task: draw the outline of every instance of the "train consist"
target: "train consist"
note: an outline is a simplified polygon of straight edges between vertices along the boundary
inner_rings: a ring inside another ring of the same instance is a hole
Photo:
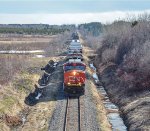
[[[85,73],[86,66],[83,62],[82,49],[83,48],[79,40],[79,37],[77,33],[73,33],[72,36],[72,40],[69,46],[68,47],[68,52],[66,58],[66,64],[65,62],[63,66],[64,76],[64,82],[63,84],[64,88],[64,92],[68,94],[84,94],[85,86],[85,82],[86,78]]]

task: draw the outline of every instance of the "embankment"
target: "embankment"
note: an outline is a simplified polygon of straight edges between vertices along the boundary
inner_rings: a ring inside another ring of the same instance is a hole
[[[109,63],[109,64],[101,66],[98,67],[99,77],[103,86],[104,86],[112,101],[119,106],[120,111],[122,112],[122,116],[127,127],[129,131],[133,131],[137,130],[144,131],[148,131],[150,128],[150,91],[148,90],[136,91],[130,90],[130,88],[128,87],[132,86],[132,83],[128,83],[128,81],[124,81],[124,77],[128,77],[126,73],[120,76],[118,74],[118,69],[116,65]]]

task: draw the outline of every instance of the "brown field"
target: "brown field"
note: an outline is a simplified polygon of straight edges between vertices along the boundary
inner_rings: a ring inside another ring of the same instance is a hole
[[[25,36],[19,37],[21,36],[16,36],[12,37],[4,36],[5,37],[0,37],[0,48],[1,52],[3,50],[44,50],[48,47],[49,43],[51,43],[54,39],[53,37],[43,36]],[[29,65],[30,67],[29,62],[30,64],[32,63],[30,59],[32,59],[34,55],[35,54],[29,55],[31,54],[0,54],[0,69],[1,67],[0,74],[0,84],[5,84],[12,80],[15,73],[16,74],[20,72],[20,71],[28,68]],[[32,43],[31,41],[32,39]]]
[[[43,53],[22,54],[0,54],[0,69],[1,67],[0,74],[0,84],[5,84],[12,80],[14,75],[15,74],[16,74],[22,70],[27,69],[33,62],[37,54],[41,55],[41,54],[47,57],[52,57],[56,56],[60,54],[64,51],[66,47],[65,46],[66,39],[69,37],[69,33],[65,33],[62,35],[53,36],[43,35],[8,35],[4,34],[3,36],[1,33],[0,38],[0,51],[7,51],[11,50],[20,51],[42,50],[46,51]]]
[[[36,50],[43,49],[43,50],[45,49],[54,42],[55,38],[56,39],[58,38],[55,36],[17,36],[9,37],[5,35],[6,36],[0,37],[0,50]]]

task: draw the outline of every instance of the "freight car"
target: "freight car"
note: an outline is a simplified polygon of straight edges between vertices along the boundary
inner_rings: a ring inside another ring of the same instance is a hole
[[[69,59],[79,60],[83,61],[83,56],[78,54],[75,55],[74,53],[73,55],[69,55],[66,57],[66,61],[71,60]]]
[[[81,54],[82,52],[82,48],[83,48],[80,42],[71,42],[68,48],[69,51],[73,51],[78,52],[78,50]]]
[[[77,51],[73,51],[69,50],[68,53],[67,57],[66,55],[66,60],[73,59],[81,59],[79,60],[83,61],[83,57],[81,52]]]
[[[72,35],[72,39],[75,40],[75,39],[78,40],[79,38],[77,31],[76,33],[75,31]]]

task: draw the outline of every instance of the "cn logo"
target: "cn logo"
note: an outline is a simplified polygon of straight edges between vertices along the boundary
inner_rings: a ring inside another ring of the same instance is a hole
[[[70,82],[74,82],[79,81],[79,82],[83,81],[84,83],[84,79],[83,78],[79,76],[80,77],[70,76],[69,75],[69,80]]]

